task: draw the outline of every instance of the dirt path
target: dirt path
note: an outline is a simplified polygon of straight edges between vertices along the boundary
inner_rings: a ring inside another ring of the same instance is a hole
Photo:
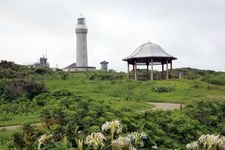
[[[0,127],[0,130],[14,130],[22,126],[20,125],[13,125],[9,126],[6,126]]]
[[[156,106],[152,109],[170,110],[177,110],[175,109],[179,110],[185,106],[183,104],[173,103],[163,103],[153,102],[149,102],[147,103]]]
[[[4,126],[0,127],[0,130],[14,130],[19,128],[23,125],[11,125],[9,126]],[[37,126],[41,124],[39,123],[35,123],[31,124],[33,126]]]

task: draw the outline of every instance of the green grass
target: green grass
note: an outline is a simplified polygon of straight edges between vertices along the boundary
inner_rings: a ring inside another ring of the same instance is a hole
[[[105,100],[110,101],[115,99],[128,100],[135,102],[141,103],[146,102],[164,102],[183,103],[187,104],[201,99],[216,99],[221,100],[225,99],[225,86],[219,86],[208,84],[207,83],[195,80],[181,80],[155,81],[138,81],[128,80],[106,81],[97,80],[91,81],[85,80],[75,76],[74,76],[68,80],[50,80],[46,81],[47,86],[50,90],[59,89],[67,89],[73,91],[74,93],[89,96],[97,100]],[[167,93],[158,93],[154,91],[154,87],[163,87],[161,86],[169,87],[170,91]]]
[[[0,150],[8,150],[8,145],[10,142],[11,140],[12,142],[12,135],[17,132],[21,132],[21,131],[20,127],[19,129],[13,130],[0,130]]]
[[[13,115],[9,115],[5,114],[0,116],[0,127],[3,126],[16,125],[20,125],[26,123],[32,123],[39,122],[39,112],[36,112],[32,114],[27,114]]]

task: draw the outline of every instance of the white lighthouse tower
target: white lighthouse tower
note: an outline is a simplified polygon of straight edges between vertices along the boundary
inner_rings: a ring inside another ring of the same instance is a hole
[[[77,19],[77,23],[75,31],[76,33],[76,63],[74,63],[68,66],[63,69],[65,71],[91,71],[95,70],[95,67],[88,66],[88,62],[87,47],[87,34],[88,30],[86,26],[85,19],[84,17],[81,17]]]
[[[78,20],[76,28],[76,41],[77,39],[76,46],[76,66],[79,67],[84,67],[84,68],[88,66],[87,49],[87,34],[88,30],[86,26],[85,19],[85,18],[81,17],[83,18],[78,18]]]

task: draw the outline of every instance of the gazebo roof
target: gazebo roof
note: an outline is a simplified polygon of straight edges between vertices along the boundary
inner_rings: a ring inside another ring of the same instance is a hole
[[[149,58],[153,58],[154,60],[154,58],[158,59],[160,58],[162,59],[167,58],[171,60],[173,60],[178,59],[174,57],[166,52],[159,46],[153,43],[149,42],[144,44],[143,44],[138,47],[132,54],[122,60],[124,61],[128,61],[136,59],[138,60],[139,59],[145,59],[145,60]]]
[[[104,60],[105,61],[100,62],[100,64],[108,64],[108,62]]]

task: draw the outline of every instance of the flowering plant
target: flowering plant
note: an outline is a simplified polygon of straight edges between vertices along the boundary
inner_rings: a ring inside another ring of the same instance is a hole
[[[207,135],[201,135],[198,140],[193,142],[186,145],[186,148],[189,150],[196,150],[200,149],[205,150],[209,150],[214,148],[225,149],[225,138],[224,136],[209,134],[205,134]]]
[[[43,134],[38,140],[38,150],[40,150],[41,146],[41,145],[50,140],[54,137],[53,136],[52,134],[48,135],[47,134]]]
[[[90,136],[89,134],[86,138],[85,143],[86,144],[93,147],[95,149],[102,148],[100,149],[104,148],[105,144],[104,146],[104,140],[106,140],[105,136],[101,133],[99,132],[93,132],[93,134],[92,132]]]
[[[116,150],[119,149],[117,150],[126,149],[130,149],[132,147],[130,139],[131,138],[125,137],[120,136],[119,138],[113,141],[112,142],[112,148]]]
[[[145,133],[143,132],[133,132],[127,135],[127,137],[132,141],[130,142],[134,142],[135,145],[140,145],[141,147],[144,146],[143,139],[146,139],[147,137]]]
[[[107,121],[105,124],[102,125],[102,131],[106,131],[110,130],[111,136],[111,138],[112,142],[114,138],[114,134],[117,133],[118,134],[122,132],[122,126],[118,120],[113,120],[110,122]]]

